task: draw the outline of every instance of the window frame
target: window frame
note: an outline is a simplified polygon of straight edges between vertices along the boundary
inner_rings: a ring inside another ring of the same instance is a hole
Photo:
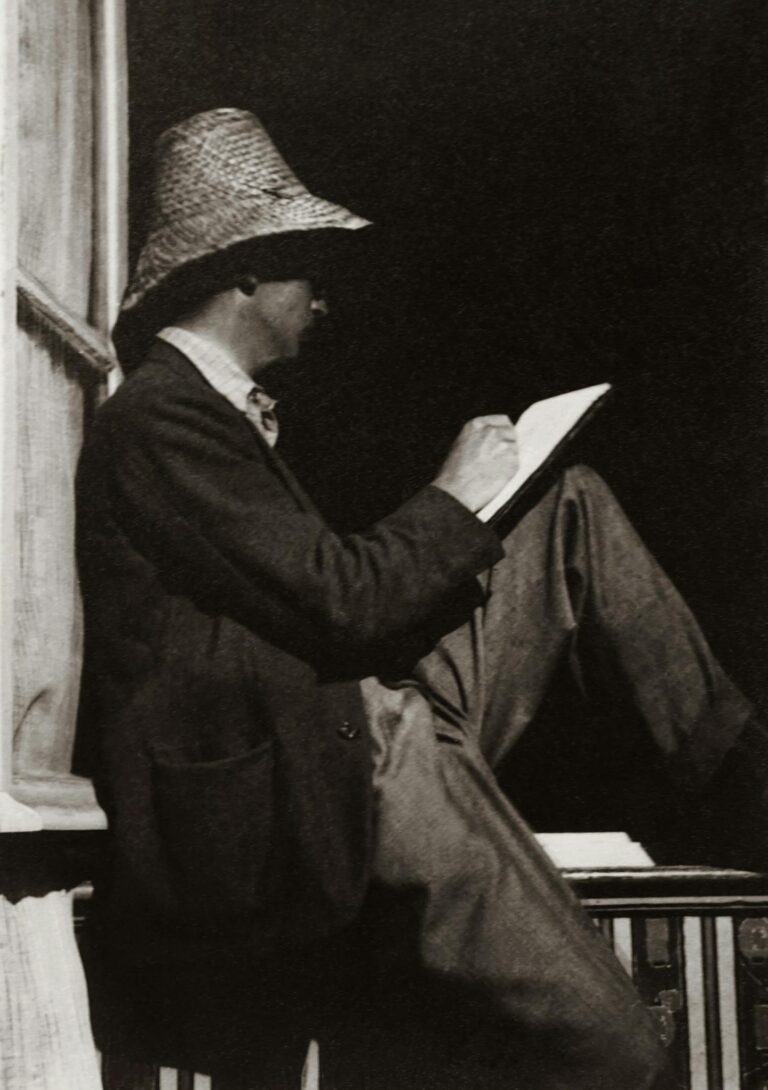
[[[88,781],[72,776],[13,776],[13,642],[15,622],[15,575],[18,552],[15,522],[18,495],[16,405],[18,368],[16,331],[30,319],[56,337],[78,368],[85,368],[103,396],[113,391],[121,376],[108,334],[116,318],[127,273],[127,190],[128,122],[126,0],[90,0],[93,68],[94,154],[93,266],[88,321],[76,316],[36,278],[18,265],[18,138],[19,0],[5,0],[0,15],[0,544],[2,560],[0,564],[0,832],[20,827],[11,815],[20,813],[19,802],[32,809],[44,829],[99,829],[107,824]]]

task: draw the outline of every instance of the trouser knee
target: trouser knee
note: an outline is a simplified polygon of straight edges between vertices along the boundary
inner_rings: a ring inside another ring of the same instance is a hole
[[[567,467],[563,472],[562,477],[564,485],[581,492],[585,491],[589,494],[593,493],[616,502],[614,495],[602,476],[588,464],[578,463]]]

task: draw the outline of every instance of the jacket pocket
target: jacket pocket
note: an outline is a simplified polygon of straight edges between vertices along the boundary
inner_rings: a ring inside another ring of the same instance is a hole
[[[271,738],[254,749],[219,760],[193,762],[176,760],[172,751],[157,750],[153,755],[153,793],[156,822],[182,915],[193,921],[210,921],[254,911],[264,900],[264,871],[272,835],[274,754]]]

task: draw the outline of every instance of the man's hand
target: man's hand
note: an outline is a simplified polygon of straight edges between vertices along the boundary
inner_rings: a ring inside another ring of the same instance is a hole
[[[507,415],[489,415],[470,420],[462,429],[452,446],[433,484],[447,492],[475,513],[493,499],[518,468],[517,442],[515,428]]]

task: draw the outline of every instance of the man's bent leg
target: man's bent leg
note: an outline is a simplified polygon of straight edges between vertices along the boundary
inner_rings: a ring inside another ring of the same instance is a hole
[[[711,776],[752,710],[723,675],[689,611],[640,542],[606,487],[590,470],[570,470],[506,537],[506,558],[489,575],[489,599],[472,623],[450,634],[419,666],[418,681],[435,696],[434,705],[457,712],[453,729],[443,716],[435,720],[442,742],[428,729],[398,731],[399,742],[382,747],[375,777],[379,814],[377,876],[388,885],[421,894],[420,954],[428,975],[479,998],[476,1036],[485,1059],[467,1082],[449,1081],[444,1070],[433,1085],[545,1090],[610,1087],[629,1090],[666,1085],[663,1058],[637,993],[513,808],[499,791],[476,743],[478,739],[491,764],[500,760],[534,716],[558,663],[567,652],[578,670],[590,657],[598,666],[599,680],[631,700],[671,769],[696,784]],[[481,1027],[494,1024],[488,1012],[501,1014],[504,1031],[495,1037]]]
[[[689,609],[638,537],[605,483],[587,467],[567,469],[553,488],[522,518],[505,539],[505,557],[488,575],[489,600],[471,624],[448,635],[420,665],[419,680],[462,707],[470,721],[481,726],[481,746],[490,764],[495,767],[534,717],[558,662],[568,652],[578,673],[587,663],[605,698],[632,707],[646,725],[669,770],[695,789],[707,782],[733,744],[753,709],[723,674]]]

